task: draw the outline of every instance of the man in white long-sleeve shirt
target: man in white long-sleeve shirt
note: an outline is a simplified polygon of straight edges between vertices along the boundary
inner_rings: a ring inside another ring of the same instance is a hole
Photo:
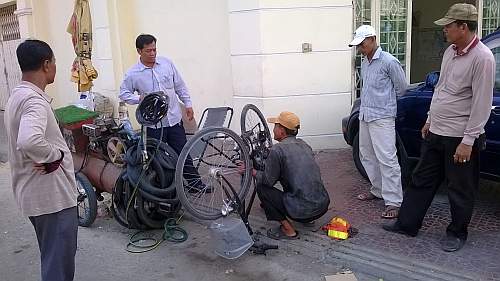
[[[375,29],[368,25],[362,25],[357,29],[353,40],[348,46],[354,46],[364,56],[361,65],[361,74],[363,81],[361,93],[361,104],[359,112],[359,145],[360,159],[372,186],[369,191],[360,194],[356,197],[362,201],[383,198],[386,206],[381,214],[382,218],[391,219],[397,217],[403,197],[401,178],[401,170],[397,156],[395,122],[397,110],[397,96],[403,95],[407,87],[407,83],[404,72],[399,61],[389,53],[384,51],[377,44]]]
[[[172,62],[165,57],[157,56],[156,39],[154,36],[147,34],[141,34],[136,39],[136,48],[139,55],[139,61],[127,71],[121,86],[120,91],[119,98],[129,104],[138,104],[144,96],[150,93],[161,91],[168,97],[168,113],[159,123],[154,126],[146,128],[148,136],[155,138],[164,142],[171,146],[179,155],[187,141],[182,121],[182,113],[179,98],[185,106],[188,119],[192,120],[194,116],[191,99],[187,88],[181,76]],[[185,167],[185,177],[191,190],[196,191],[205,190],[205,187],[192,163],[189,157]]]
[[[44,92],[46,85],[53,83],[56,72],[55,57],[48,43],[36,40],[26,40],[17,47],[17,57],[22,73],[22,82],[13,90],[6,107],[5,120],[8,142],[8,149],[14,197],[24,216],[28,216],[35,229],[41,256],[41,271],[42,281],[64,281],[73,280],[75,268],[75,256],[77,244],[78,216],[76,207],[77,201],[77,191],[72,157],[60,130],[50,104],[52,99]]]

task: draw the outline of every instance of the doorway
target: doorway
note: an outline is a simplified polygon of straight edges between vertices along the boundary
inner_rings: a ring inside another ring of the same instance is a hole
[[[434,21],[444,16],[449,7],[456,3],[468,3],[477,6],[475,0],[463,1],[465,0],[442,0],[438,1],[432,0],[413,0],[412,5],[411,50],[411,58],[410,83],[416,83],[424,81],[427,74],[433,71],[439,71],[444,52],[449,45],[446,41],[441,27],[434,24]]]

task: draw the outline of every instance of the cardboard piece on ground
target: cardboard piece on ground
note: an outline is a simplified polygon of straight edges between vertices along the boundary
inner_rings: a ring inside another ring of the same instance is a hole
[[[325,276],[325,281],[358,281],[358,280],[353,273],[348,273],[346,274],[340,273],[337,274],[328,276]]]

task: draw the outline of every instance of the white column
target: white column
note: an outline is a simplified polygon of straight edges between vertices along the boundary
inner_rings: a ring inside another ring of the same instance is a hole
[[[33,16],[32,17],[33,12],[31,0],[17,0],[17,9],[14,13],[18,18],[20,35],[22,39],[26,39],[34,36],[35,34]]]

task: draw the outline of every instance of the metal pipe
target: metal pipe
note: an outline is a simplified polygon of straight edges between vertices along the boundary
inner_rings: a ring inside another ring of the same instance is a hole
[[[105,192],[112,193],[113,189],[118,178],[122,171],[122,168],[119,168],[113,164],[105,161],[89,154],[87,159],[87,163],[81,172],[88,178],[91,184],[95,187],[97,192]],[[73,160],[75,171],[79,170],[82,164],[84,158],[84,154],[72,153]]]

